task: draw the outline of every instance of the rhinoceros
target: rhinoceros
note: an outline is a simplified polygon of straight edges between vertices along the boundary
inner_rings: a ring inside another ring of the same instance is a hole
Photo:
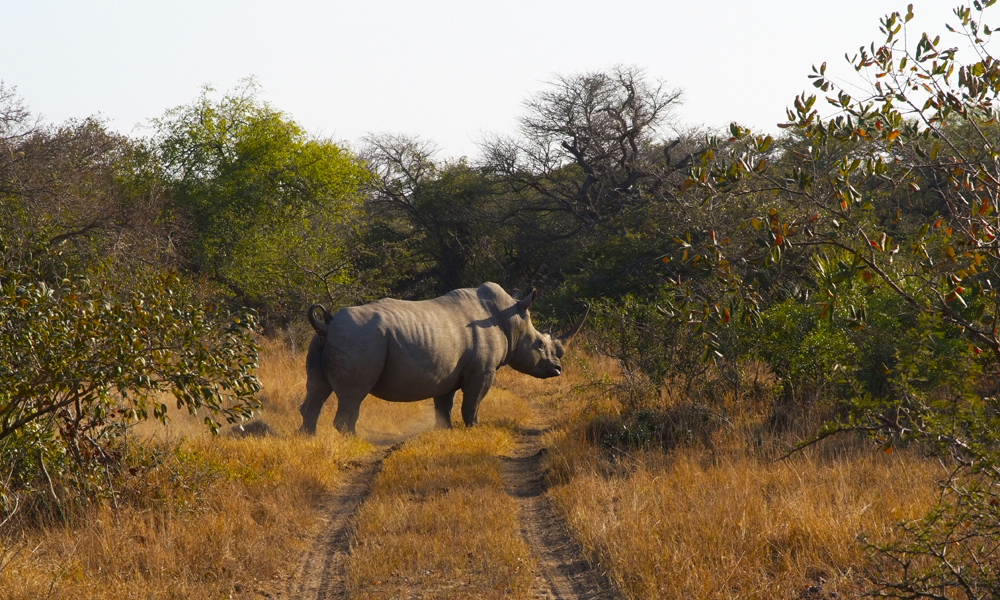
[[[314,434],[321,408],[333,391],[338,402],[334,425],[342,433],[354,433],[361,403],[368,394],[393,402],[408,402],[433,398],[437,428],[450,428],[454,396],[459,389],[463,392],[461,412],[465,425],[475,426],[480,402],[491,387],[497,370],[505,365],[537,378],[557,377],[562,371],[561,359],[571,339],[583,325],[587,312],[563,335],[553,338],[533,328],[528,310],[536,293],[534,289],[523,297],[517,290],[510,296],[498,284],[487,282],[474,289],[458,289],[438,298],[422,301],[381,300],[370,304],[342,309],[333,316],[320,305],[311,306],[307,315],[315,331],[306,358],[307,379],[305,400],[300,407],[303,432]]]

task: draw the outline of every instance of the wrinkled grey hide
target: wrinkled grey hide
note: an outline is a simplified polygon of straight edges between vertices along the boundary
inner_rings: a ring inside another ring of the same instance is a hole
[[[570,340],[584,323],[586,312],[567,333],[554,339],[533,329],[528,312],[535,290],[522,298],[518,291],[512,297],[495,283],[484,283],[476,289],[458,289],[436,299],[415,302],[386,299],[366,305],[342,309],[333,316],[316,304],[307,313],[316,332],[307,355],[307,393],[300,410],[303,417],[302,431],[313,434],[322,406],[333,391],[338,401],[334,424],[341,433],[354,433],[361,403],[368,394],[393,402],[408,402],[434,398],[437,427],[450,427],[455,392],[463,390],[462,416],[467,427],[476,424],[479,404],[489,389],[497,369],[504,365],[541,379],[561,374],[561,359]]]

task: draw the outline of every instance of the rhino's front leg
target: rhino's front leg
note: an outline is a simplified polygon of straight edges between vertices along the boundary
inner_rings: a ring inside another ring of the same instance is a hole
[[[445,428],[452,428],[451,413],[453,407],[455,392],[439,396],[434,398],[434,404],[436,420],[436,428],[440,429]]]
[[[477,416],[480,403],[492,385],[495,371],[491,371],[487,373],[478,373],[466,378],[462,386],[463,396],[463,400],[461,409],[463,420],[466,426],[472,426],[477,424]]]

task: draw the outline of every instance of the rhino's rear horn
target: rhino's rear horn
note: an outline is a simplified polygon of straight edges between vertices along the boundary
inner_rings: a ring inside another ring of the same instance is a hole
[[[587,306],[581,317],[575,322],[573,326],[558,338],[560,340],[567,343],[570,341],[572,337],[576,335],[581,328],[585,320],[589,313],[589,306]]]
[[[530,292],[525,296],[517,301],[516,305],[519,312],[523,312],[527,311],[533,300],[535,295],[536,291],[534,287],[532,287]]]
[[[308,309],[307,314],[308,319],[311,325],[321,336],[326,334],[327,324],[331,317],[325,307],[319,304],[314,304]],[[319,312],[319,318],[317,318],[316,313],[317,309]]]

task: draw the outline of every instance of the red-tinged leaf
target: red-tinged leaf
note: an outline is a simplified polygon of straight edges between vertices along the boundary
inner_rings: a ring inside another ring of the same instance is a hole
[[[891,453],[892,451],[892,447],[890,446],[886,446],[884,450],[885,453]]]
[[[871,246],[877,249],[881,249],[880,248],[879,244],[875,241],[872,240],[868,242]]]
[[[730,319],[730,312],[728,308],[724,308],[722,322],[724,323],[728,323]]]
[[[872,274],[870,271],[866,270],[862,272],[862,278],[866,283],[870,282],[871,278],[872,278]]]
[[[780,234],[779,233],[776,237],[775,241],[775,245],[781,245],[783,241],[784,237]]]
[[[981,206],[978,212],[978,215],[981,216],[987,213],[990,208],[990,204],[988,198],[983,198]]]
[[[846,200],[842,200],[840,203],[840,207],[844,210],[846,211],[847,209],[847,204]]]
[[[812,222],[818,219],[819,215],[817,214],[813,214],[809,219],[810,222]]]
[[[899,130],[895,130],[890,133],[889,133],[887,137],[887,141],[891,142],[897,138],[900,134]]]
[[[912,191],[916,192],[920,191],[920,186],[913,182],[910,182],[909,185]]]
[[[941,224],[943,220],[944,219],[940,218],[934,223],[933,228],[938,228]]]
[[[982,350],[978,347],[974,345],[972,347],[973,352],[978,355],[982,353]]]

